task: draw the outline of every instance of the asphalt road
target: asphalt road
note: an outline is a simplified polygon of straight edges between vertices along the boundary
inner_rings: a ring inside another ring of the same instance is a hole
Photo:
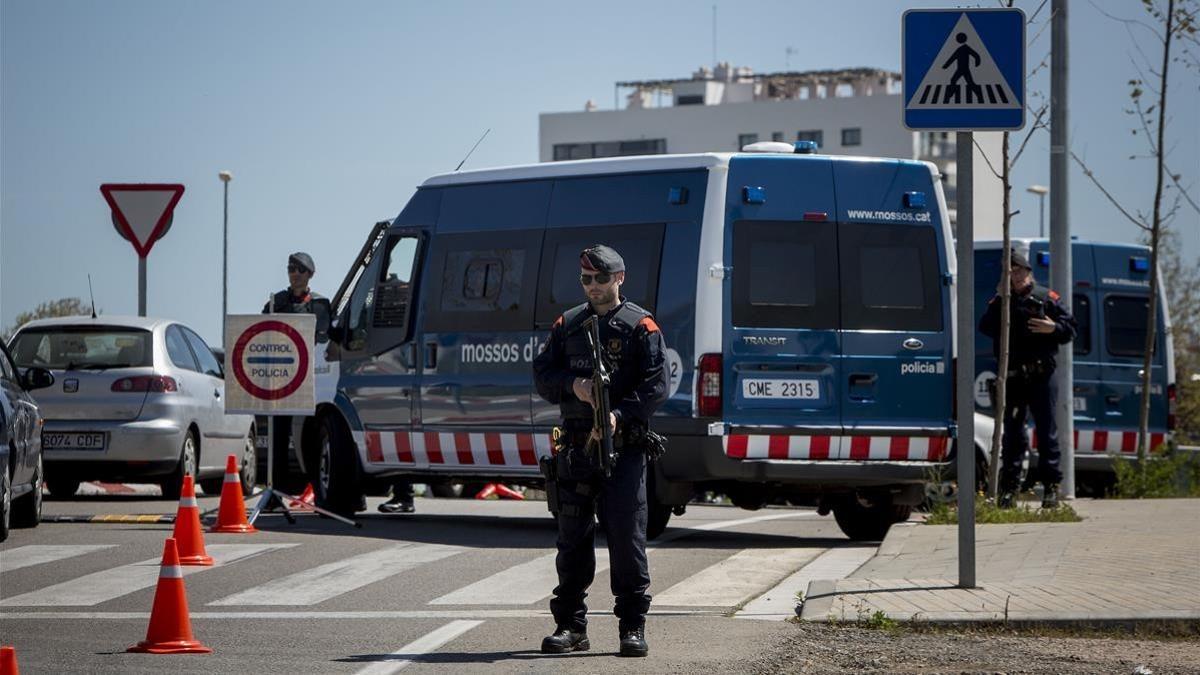
[[[749,512],[729,507],[692,505],[684,517],[676,517],[650,553],[654,606],[646,629],[652,652],[648,659],[616,658],[617,632],[605,568],[592,586],[591,652],[547,657],[537,652],[542,637],[554,629],[547,606],[553,578],[554,525],[541,502],[418,499],[415,515],[385,515],[375,512],[376,498],[358,530],[314,515],[301,515],[293,526],[274,513],[259,518],[260,534],[205,536],[208,552],[220,561],[212,568],[186,568],[184,577],[194,636],[214,651],[208,655],[130,655],[123,650],[145,637],[164,538],[171,534],[171,525],[92,523],[45,523],[33,530],[16,530],[0,548],[0,643],[15,645],[23,673],[259,672],[386,673],[401,670],[451,672],[660,672],[708,669],[738,670],[795,631],[783,621],[806,569],[852,571],[873,549],[850,546],[833,521],[808,509],[771,509]],[[174,513],[174,504],[156,498],[96,496],[46,503],[46,515],[110,513]],[[217,499],[201,497],[201,509],[215,508]]]

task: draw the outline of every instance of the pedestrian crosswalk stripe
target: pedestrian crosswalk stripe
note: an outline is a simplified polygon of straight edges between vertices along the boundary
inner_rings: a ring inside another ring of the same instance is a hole
[[[557,583],[556,554],[548,554],[503,570],[476,582],[430,601],[429,605],[526,605],[536,603],[548,597]],[[596,570],[597,574],[607,569],[609,564],[608,553],[601,545],[596,551]]]
[[[776,583],[800,566],[815,558],[824,549],[806,548],[785,548],[781,549],[744,549],[729,557],[696,573],[662,592],[654,594],[654,604],[661,606],[683,606],[692,607],[715,606],[735,606],[764,588]]]
[[[385,663],[378,663],[358,671],[357,675],[388,675],[404,668],[421,656],[437,649],[484,622],[477,620],[457,620],[443,626],[420,638],[406,645],[399,650],[387,656]]]
[[[411,544],[405,543],[347,558],[279,578],[265,584],[220,599],[208,604],[219,606],[250,605],[284,605],[291,606],[315,604],[384,579],[420,565],[440,560],[467,550],[462,547],[437,544]]]
[[[799,593],[805,593],[812,581],[824,579],[841,579],[847,577],[860,567],[876,553],[877,546],[845,546],[827,550],[777,585],[745,605],[742,610],[735,614],[735,618],[781,620],[794,617]]]
[[[10,607],[71,606],[93,606],[156,585],[159,577],[161,558],[157,557],[148,560],[116,567],[93,573],[31,592],[0,600],[0,606]],[[183,575],[188,576],[246,559],[274,550],[293,547],[298,544],[239,544],[221,545],[206,546],[208,553],[216,563],[214,567],[190,566],[184,568]]]
[[[110,545],[29,545],[16,548],[0,553],[0,572],[11,572],[22,568],[66,559],[105,549],[114,548],[116,544]]]
[[[933,110],[962,109],[1019,109],[1021,105],[966,13],[963,13],[950,32],[929,69],[920,82],[906,106],[908,110],[925,109]]]

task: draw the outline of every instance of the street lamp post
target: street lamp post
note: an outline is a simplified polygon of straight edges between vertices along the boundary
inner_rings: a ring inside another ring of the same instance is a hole
[[[1032,185],[1027,188],[1027,192],[1038,195],[1039,199],[1039,238],[1045,237],[1045,220],[1044,216],[1045,196],[1050,191],[1048,187],[1041,185]]]
[[[224,348],[229,348],[224,343],[226,328],[227,305],[228,257],[228,185],[232,178],[231,171],[219,171],[218,176],[223,184],[224,195],[223,226],[222,289],[222,343]]]

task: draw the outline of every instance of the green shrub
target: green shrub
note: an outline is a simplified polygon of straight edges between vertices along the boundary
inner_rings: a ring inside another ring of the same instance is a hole
[[[995,503],[985,499],[981,495],[977,495],[975,507],[975,523],[980,524],[1001,524],[1051,522],[1078,522],[1082,520],[1069,504],[1062,502],[1055,509],[1046,509],[1034,508],[1027,504],[1021,504],[1013,508],[1001,509]],[[936,503],[931,509],[924,523],[934,525],[958,524],[957,509],[946,503]]]
[[[1114,457],[1113,465],[1116,477],[1116,483],[1112,496],[1119,498],[1152,498],[1195,497],[1200,496],[1200,454],[1180,450],[1172,442],[1143,460],[1128,461]]]

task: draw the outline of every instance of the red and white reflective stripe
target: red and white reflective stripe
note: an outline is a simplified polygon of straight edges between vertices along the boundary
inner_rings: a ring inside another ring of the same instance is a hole
[[[197,500],[194,495],[190,497],[182,496],[179,501],[179,506],[184,507],[197,508],[198,506]]]
[[[235,473],[231,473],[228,472],[224,474],[223,483],[235,483],[240,482],[239,474]]]
[[[1136,453],[1138,434],[1136,430],[1120,430],[1094,429],[1080,430],[1076,429],[1074,433],[1074,445],[1077,452],[1096,453],[1104,454],[1113,453],[1132,454]],[[1151,450],[1156,449],[1164,443],[1166,436],[1163,432],[1150,432],[1149,437],[1150,441],[1149,446]],[[1036,433],[1030,432],[1030,439],[1032,447],[1036,449],[1038,445]]]
[[[822,460],[831,459],[913,461],[939,461],[945,458],[949,440],[945,437],[881,436],[783,435],[779,434],[734,434],[724,437],[725,455],[737,459]]]
[[[367,431],[361,434],[361,441],[365,445],[367,462],[371,464],[388,465],[500,466],[537,467],[538,456],[550,454],[551,440],[548,434],[488,432],[413,432],[401,431],[391,432]]]
[[[182,579],[183,575],[182,567],[178,565],[162,565],[160,571],[160,579]]]

